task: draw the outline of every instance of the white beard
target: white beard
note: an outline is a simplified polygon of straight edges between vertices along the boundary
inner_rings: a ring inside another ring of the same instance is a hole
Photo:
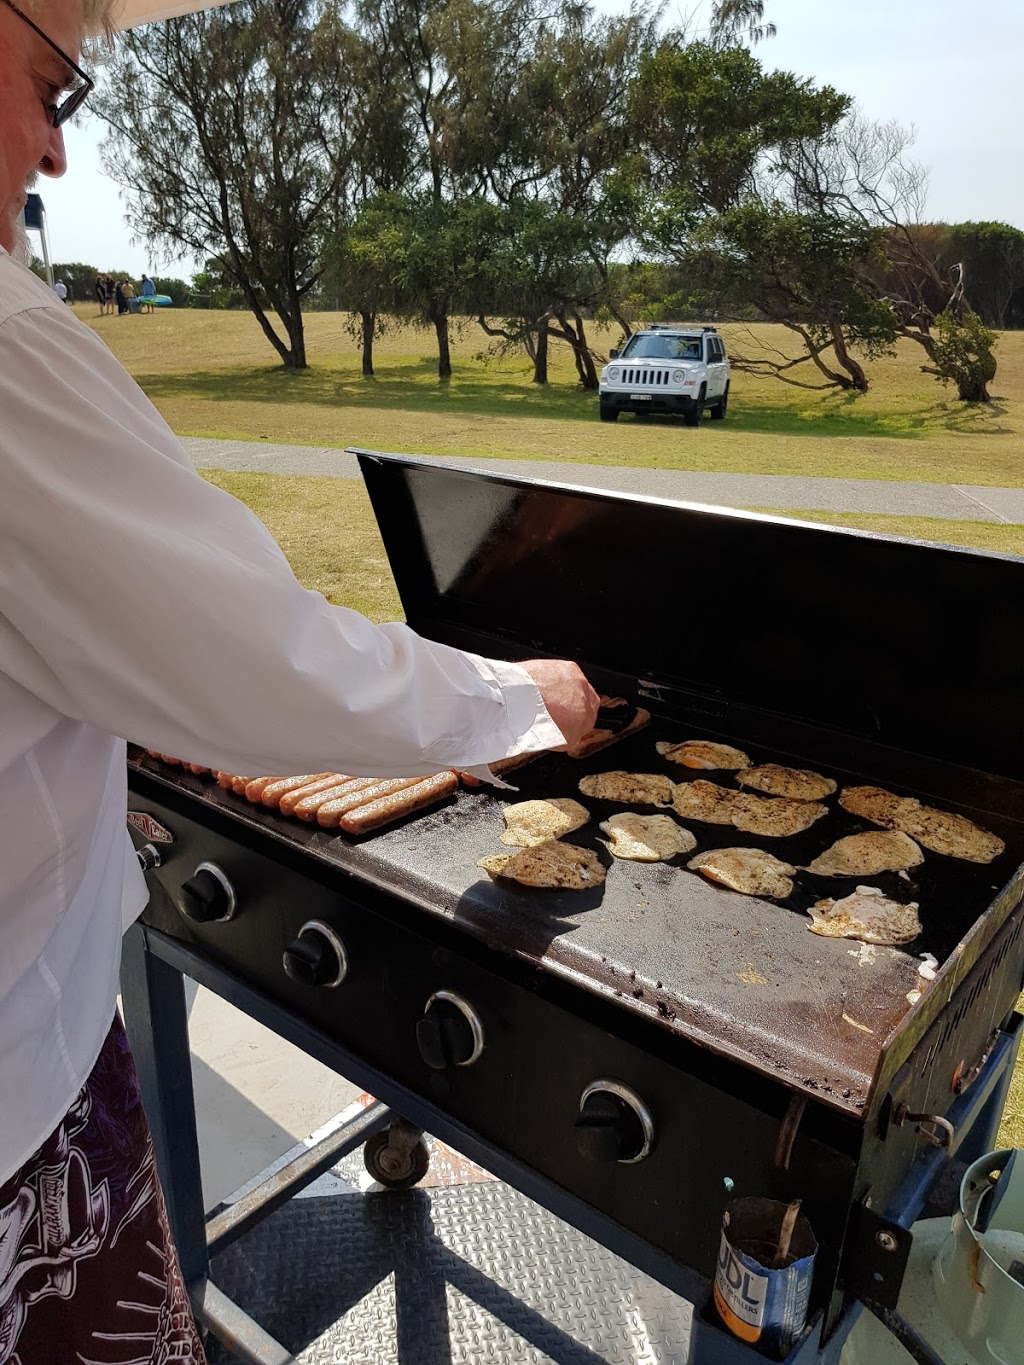
[[[31,267],[34,254],[30,239],[19,215],[13,226],[14,237],[11,255],[15,261],[27,267]],[[25,182],[25,190],[28,194],[33,191],[38,181],[38,172],[33,172]]]
[[[27,267],[31,266],[34,254],[28,234],[19,221],[14,227],[14,234],[13,249],[10,254],[15,261]]]

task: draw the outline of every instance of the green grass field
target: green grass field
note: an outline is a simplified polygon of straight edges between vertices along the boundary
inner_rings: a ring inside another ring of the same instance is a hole
[[[333,600],[359,609],[376,621],[400,619],[402,609],[365,489],[357,481],[209,471],[204,476],[250,505],[279,541],[300,581]],[[867,529],[1024,553],[1024,526],[992,526],[981,523],[952,523],[915,519],[861,516],[837,517],[817,517]],[[1024,1060],[1018,1068],[1000,1139],[1005,1145],[1024,1146]]]
[[[310,314],[306,320],[310,370],[297,374],[283,371],[248,313],[165,310],[152,316],[99,317],[91,304],[75,309],[104,338],[179,434],[342,447],[353,444],[410,453],[498,457],[667,468],[1016,486],[1024,486],[1024,332],[1001,335],[994,404],[967,408],[919,370],[923,353],[908,341],[893,358],[871,364],[872,392],[856,396],[808,391],[736,372],[728,419],[693,431],[672,420],[622,418],[616,425],[598,423],[595,395],[579,392],[567,347],[554,346],[549,388],[534,387],[525,355],[482,357],[490,342],[474,323],[459,328],[453,348],[455,374],[449,385],[438,385],[431,334],[408,327],[393,328],[377,344],[377,377],[364,381],[343,314]],[[782,327],[732,325],[721,328],[735,353],[791,344]],[[594,343],[606,351],[618,339],[613,330],[593,329]]]
[[[921,372],[919,350],[906,342],[895,358],[870,365],[873,389],[865,396],[813,393],[736,373],[728,420],[692,430],[668,421],[598,423],[595,396],[579,393],[567,351],[555,348],[549,389],[531,386],[525,356],[481,359],[488,342],[477,327],[465,327],[454,342],[454,380],[439,387],[429,336],[409,328],[394,329],[379,341],[376,379],[361,379],[357,352],[340,314],[311,314],[306,322],[311,369],[302,375],[283,372],[249,314],[167,310],[148,317],[97,317],[94,305],[75,309],[103,337],[179,434],[342,447],[352,444],[411,453],[499,457],[664,468],[1024,487],[1024,332],[1001,336],[994,404],[967,409]],[[400,617],[398,597],[364,490],[355,481],[209,472],[206,476],[251,505],[281,543],[302,583],[379,621]],[[794,516],[1024,555],[1024,526],[803,512]],[[733,353],[787,344],[783,329],[722,327]],[[1017,1070],[1000,1141],[1024,1147],[1024,1062]],[[617,337],[595,331],[595,344],[609,348]]]

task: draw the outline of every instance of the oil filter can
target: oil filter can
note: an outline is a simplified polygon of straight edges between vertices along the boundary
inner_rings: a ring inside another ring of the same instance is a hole
[[[817,1245],[808,1221],[797,1215],[787,1246],[779,1251],[788,1204],[764,1198],[743,1198],[730,1203],[723,1216],[722,1236],[714,1286],[714,1303],[721,1320],[738,1338],[755,1345],[760,1353],[783,1360],[801,1334],[806,1323]]]

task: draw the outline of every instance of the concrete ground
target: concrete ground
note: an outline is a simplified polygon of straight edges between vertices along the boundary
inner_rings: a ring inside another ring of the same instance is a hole
[[[818,511],[840,511],[963,520],[1024,524],[1024,488],[993,488],[978,486],[662,470],[612,466],[454,457],[444,462],[497,474],[509,474],[614,491],[716,505]],[[183,442],[197,468],[355,479],[360,476],[355,456],[341,449],[184,437]]]
[[[204,1197],[208,1211],[349,1105],[361,1090],[275,1035],[204,988],[186,982]]]
[[[358,1092],[356,1088],[204,990],[192,988],[190,1020],[206,1207],[212,1207],[346,1107]],[[460,459],[449,461],[467,467],[618,491],[729,506],[867,512],[993,522],[1024,523],[1024,490],[931,484],[709,473],[518,461]],[[351,478],[360,477],[355,455],[335,449],[187,438],[183,441],[197,467]]]

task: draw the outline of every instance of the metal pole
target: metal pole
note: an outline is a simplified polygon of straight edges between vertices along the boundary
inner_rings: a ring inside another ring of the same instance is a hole
[[[183,976],[178,970],[148,951],[145,928],[138,924],[129,929],[123,940],[121,978],[123,1019],[135,1060],[144,1104],[154,1143],[157,1165],[166,1200],[169,1222],[186,1284],[191,1290],[207,1278],[209,1265]]]

